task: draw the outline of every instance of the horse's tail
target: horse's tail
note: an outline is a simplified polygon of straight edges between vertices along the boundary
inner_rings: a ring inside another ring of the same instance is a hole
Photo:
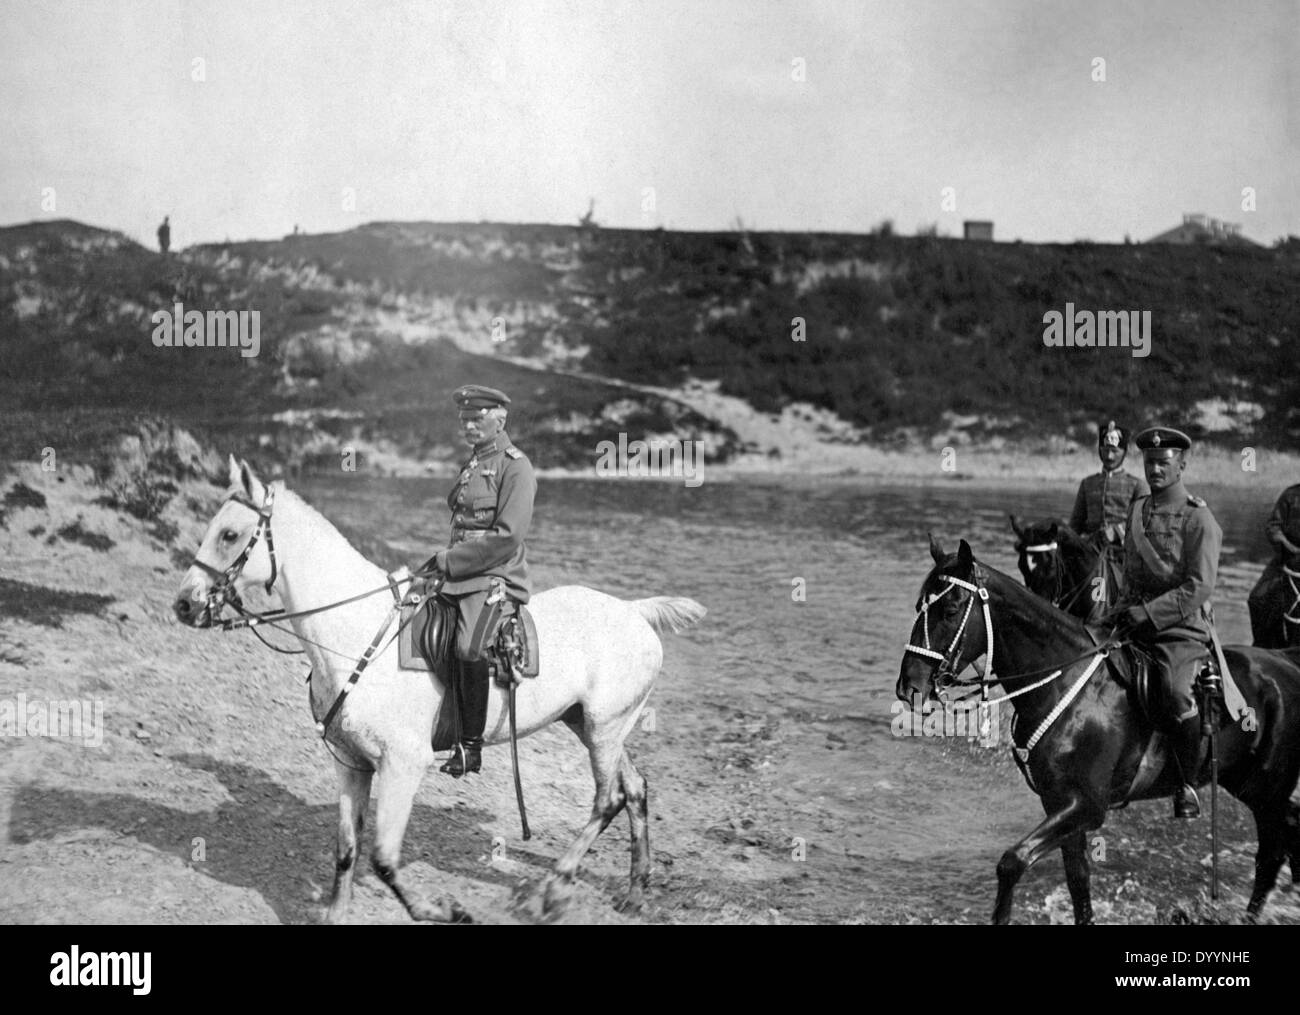
[[[629,604],[635,608],[657,633],[663,634],[667,631],[678,633],[700,621],[706,615],[706,608],[690,598],[659,596],[633,601]]]

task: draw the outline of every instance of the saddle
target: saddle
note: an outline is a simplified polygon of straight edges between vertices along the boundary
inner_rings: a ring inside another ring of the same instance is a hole
[[[400,610],[401,629],[398,639],[399,666],[403,669],[430,671],[445,683],[451,667],[457,663],[454,649],[457,614],[455,602],[439,594],[430,594],[427,585],[416,581],[403,601]],[[498,683],[505,685],[538,675],[540,667],[536,626],[525,604],[514,602],[514,611],[503,617],[491,639],[489,655]]]
[[[1135,643],[1123,645],[1120,652],[1125,665],[1109,667],[1109,672],[1127,692],[1129,699],[1150,732],[1137,772],[1123,799],[1111,807],[1118,809],[1126,807],[1132,800],[1140,798],[1158,779],[1169,759],[1165,735],[1158,726],[1160,688],[1152,686],[1151,675],[1153,664],[1150,655]],[[1208,648],[1204,661],[1220,679],[1215,697],[1218,728],[1223,729],[1235,723],[1230,703],[1241,696],[1231,672],[1214,648]],[[1087,624],[1087,631],[1097,646],[1107,643],[1108,630]],[[1263,734],[1257,726],[1253,739],[1253,746],[1257,747]],[[1199,686],[1194,692],[1201,707],[1206,708]]]

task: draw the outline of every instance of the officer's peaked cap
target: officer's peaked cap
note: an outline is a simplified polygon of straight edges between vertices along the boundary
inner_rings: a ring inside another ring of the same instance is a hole
[[[1147,429],[1138,434],[1135,440],[1137,447],[1143,451],[1168,449],[1181,450],[1190,450],[1192,446],[1191,439],[1183,432],[1170,427],[1156,426]]]
[[[510,404],[510,399],[505,393],[497,389],[479,385],[466,385],[457,389],[453,394],[454,401],[459,409],[484,409],[502,407]]]

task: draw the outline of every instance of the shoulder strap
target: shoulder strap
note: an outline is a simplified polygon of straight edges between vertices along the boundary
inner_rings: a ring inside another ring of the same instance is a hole
[[[1148,539],[1142,517],[1145,505],[1151,498],[1143,497],[1134,501],[1130,519],[1129,531],[1139,555],[1150,571],[1155,575],[1164,576],[1170,574],[1172,569],[1160,556]]]

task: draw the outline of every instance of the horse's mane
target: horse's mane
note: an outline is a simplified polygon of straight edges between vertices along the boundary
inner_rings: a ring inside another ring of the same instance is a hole
[[[277,480],[266,485],[277,487],[275,497],[277,506],[284,501],[291,502],[293,508],[312,531],[311,536],[337,539],[341,546],[354,556],[359,564],[381,572],[385,570],[370,560],[350,542],[330,520],[311,505],[300,495],[287,487],[283,480]]]
[[[972,558],[973,564],[989,588],[997,591],[1008,603],[1012,609],[1040,623],[1044,629],[1066,635],[1083,643],[1091,644],[1092,640],[1084,621],[1059,609],[1047,600],[1041,598],[1010,576],[976,558]],[[936,564],[927,576],[921,590],[921,595],[938,574],[948,574],[959,557],[956,553],[947,555],[942,564]]]

